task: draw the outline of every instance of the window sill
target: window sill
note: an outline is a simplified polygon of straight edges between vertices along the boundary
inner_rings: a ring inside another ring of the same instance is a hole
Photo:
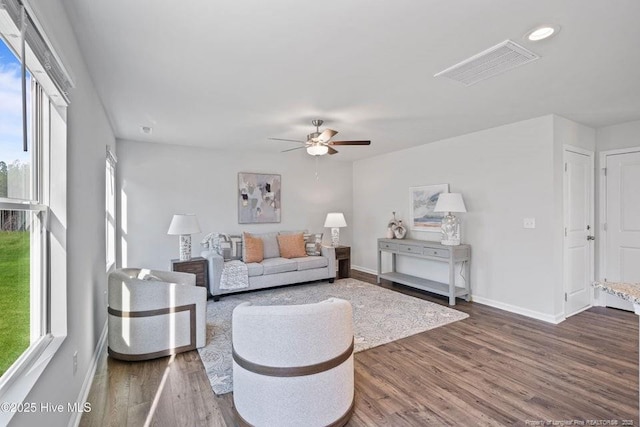
[[[29,393],[35,385],[53,357],[59,349],[67,336],[44,336],[39,342],[35,344],[15,371],[11,372],[8,371],[9,376],[0,386],[0,403],[23,403]],[[13,416],[18,411],[0,411],[0,425],[7,425]]]

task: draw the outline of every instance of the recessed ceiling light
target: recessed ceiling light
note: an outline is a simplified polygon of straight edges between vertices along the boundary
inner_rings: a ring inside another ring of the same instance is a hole
[[[140,129],[143,134],[150,135],[152,132],[152,128],[148,126],[141,126],[141,128]]]
[[[530,41],[539,41],[550,37],[558,33],[560,28],[556,25],[545,25],[543,26],[537,27],[533,29],[526,33],[525,38]]]

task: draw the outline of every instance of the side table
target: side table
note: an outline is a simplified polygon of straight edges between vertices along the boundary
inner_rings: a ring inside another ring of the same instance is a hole
[[[338,263],[338,270],[337,279],[347,278],[350,277],[350,246],[338,245],[335,249],[336,259]]]
[[[187,261],[181,261],[178,259],[171,259],[171,265],[172,271],[188,273],[196,274],[196,285],[207,288],[207,294],[209,294],[208,265],[207,260],[202,257],[194,257]]]

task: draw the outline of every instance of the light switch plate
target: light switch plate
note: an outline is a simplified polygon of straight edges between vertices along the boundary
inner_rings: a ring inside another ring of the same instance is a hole
[[[536,227],[535,222],[535,218],[524,218],[523,221],[523,227],[526,229],[535,229]]]

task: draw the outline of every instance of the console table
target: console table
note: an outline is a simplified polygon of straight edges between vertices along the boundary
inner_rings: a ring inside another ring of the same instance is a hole
[[[378,245],[377,283],[384,279],[441,295],[449,296],[449,305],[454,306],[456,297],[463,297],[469,302],[470,296],[470,272],[471,250],[470,245],[447,246],[436,242],[408,239],[395,239],[379,238]],[[449,283],[443,283],[397,272],[396,267],[396,256],[405,256],[447,263],[449,272]],[[382,255],[383,251],[391,254],[392,267],[390,272],[381,273]],[[464,275],[464,287],[455,285],[456,267],[457,263],[463,263]]]

